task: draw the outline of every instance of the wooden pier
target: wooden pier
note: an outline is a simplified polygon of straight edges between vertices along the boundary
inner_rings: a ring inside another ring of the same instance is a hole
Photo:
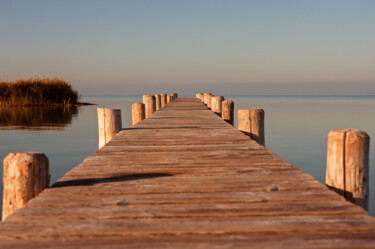
[[[375,220],[359,207],[347,201],[307,174],[296,168],[224,121],[196,98],[177,98],[145,120],[122,131],[108,143],[69,172],[51,187],[45,190],[23,208],[16,211],[0,224],[0,248],[198,248],[375,248]]]

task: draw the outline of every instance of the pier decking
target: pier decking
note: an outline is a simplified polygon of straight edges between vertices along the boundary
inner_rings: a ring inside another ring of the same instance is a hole
[[[196,98],[178,98],[147,119],[122,131],[107,144],[68,173],[56,183],[27,204],[25,208],[18,210],[0,224],[0,248],[194,248],[375,248],[375,219],[361,209],[330,190],[309,175],[304,173],[234,128],[208,109]]]

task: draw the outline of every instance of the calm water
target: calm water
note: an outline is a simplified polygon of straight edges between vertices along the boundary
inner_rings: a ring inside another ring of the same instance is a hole
[[[319,181],[324,183],[325,177],[326,144],[328,132],[333,129],[344,128],[356,128],[366,131],[371,138],[375,138],[375,96],[326,96],[322,97],[312,96],[225,96],[227,100],[233,100],[235,104],[235,120],[237,120],[236,113],[239,108],[263,108],[265,112],[266,147],[299,168],[315,177]],[[73,109],[40,108],[0,109],[0,158],[4,158],[9,152],[36,151],[44,152],[50,160],[51,183],[54,182],[96,150],[98,146],[98,133],[96,107],[104,107],[122,109],[122,127],[127,127],[131,125],[131,103],[143,101],[141,96],[91,96],[85,97],[82,101],[99,104],[95,106],[86,106]],[[375,148],[370,140],[370,198],[369,213],[375,217],[375,170],[374,166],[375,154]],[[0,176],[2,180],[2,166]]]

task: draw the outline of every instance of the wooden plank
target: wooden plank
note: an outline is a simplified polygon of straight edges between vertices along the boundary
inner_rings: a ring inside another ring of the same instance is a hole
[[[0,239],[35,239],[60,237],[65,238],[77,238],[129,236],[142,237],[175,235],[173,236],[194,235],[216,235],[225,234],[229,235],[254,234],[262,234],[266,233],[277,234],[307,234],[311,233],[316,234],[347,232],[357,233],[364,232],[371,232],[375,233],[375,219],[365,215],[332,216],[316,215],[310,216],[305,215],[301,216],[275,216],[263,217],[219,218],[215,217],[211,219],[208,217],[204,218],[183,220],[175,219],[141,219],[75,220],[64,220],[44,221],[28,220],[9,222],[4,222],[1,227]]]
[[[375,248],[375,220],[362,209],[346,201],[340,196],[262,146],[253,141],[206,108],[197,98],[178,98],[148,118],[120,132],[110,142],[69,172],[56,183],[0,224],[0,248],[124,248],[177,248],[250,248],[290,248]]]

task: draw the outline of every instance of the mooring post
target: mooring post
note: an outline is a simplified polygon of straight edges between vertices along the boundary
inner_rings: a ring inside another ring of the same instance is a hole
[[[196,99],[197,97],[200,101],[201,100],[201,96],[204,94],[200,93],[196,93]]]
[[[145,119],[145,105],[142,103],[134,103],[132,106],[132,125],[134,125],[140,122]]]
[[[340,129],[330,131],[328,135],[327,150],[326,184],[331,189],[337,192],[343,196],[348,200],[362,207],[363,209],[368,210],[369,182],[369,137],[367,133],[360,130],[347,128],[349,129]]]
[[[49,162],[44,153],[38,152],[26,152],[22,153],[10,153],[3,159],[3,195],[2,218],[2,222],[11,214],[18,209],[24,207],[27,202],[38,195],[43,190],[49,186],[50,177],[49,172]]]
[[[174,99],[178,98],[178,94],[176,93],[172,93],[171,96],[171,101],[176,100]]]
[[[204,103],[204,94],[201,94],[199,97],[201,102]]]
[[[251,138],[256,141],[261,145],[265,146],[264,124],[264,110],[262,109],[250,109],[250,113],[251,133]]]
[[[252,139],[259,143],[259,144],[264,146],[265,144],[264,127],[264,110],[262,109],[239,109],[238,112],[238,129],[242,131],[246,134]]]
[[[145,105],[145,118],[147,118],[153,114],[156,110],[156,99],[154,95],[143,95],[143,102]]]
[[[98,119],[99,139],[99,149],[107,143],[122,129],[121,116],[121,110],[117,109],[101,108],[97,108]]]
[[[205,93],[204,96],[204,102],[207,107],[207,108],[211,109],[211,102],[212,94],[210,93]]]
[[[250,137],[251,136],[250,131],[251,133],[250,117],[250,113],[249,109],[239,109],[238,112],[238,129]]]
[[[161,98],[160,94],[154,94],[155,98],[156,106],[156,110],[162,109],[161,108]]]
[[[222,113],[222,102],[224,99],[224,97],[222,96],[213,96],[211,99],[211,110],[215,113],[221,117]]]
[[[229,100],[222,102],[222,119],[223,119],[229,123],[233,126],[234,122],[234,102]]]
[[[167,103],[167,94],[160,94],[161,96],[161,107],[163,108]]]

